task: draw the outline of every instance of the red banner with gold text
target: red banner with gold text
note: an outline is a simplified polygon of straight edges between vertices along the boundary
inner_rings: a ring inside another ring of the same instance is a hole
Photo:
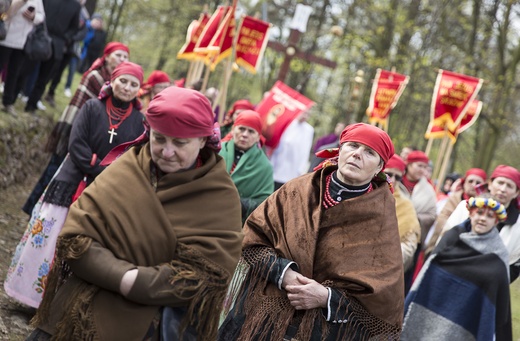
[[[397,103],[409,80],[408,76],[389,71],[378,69],[373,83],[372,90],[369,102],[369,106],[366,112],[369,123],[382,125],[383,129],[387,130],[389,116],[391,111]]]
[[[483,103],[476,99],[470,103],[466,112],[460,124],[457,128],[453,130],[438,126],[432,126],[428,133],[427,138],[442,138],[448,136],[451,140],[454,144],[459,134],[463,132],[473,125],[478,118],[482,109]]]
[[[434,90],[431,107],[430,122],[425,137],[428,138],[439,138],[447,135],[453,139],[457,137],[453,132],[456,132],[465,116],[466,112],[470,107],[470,104],[475,100],[484,80],[444,70],[439,70]],[[439,131],[451,132],[452,133],[439,134]]]
[[[257,106],[255,110],[260,114],[263,122],[263,134],[266,139],[265,145],[273,149],[278,145],[282,134],[289,124],[298,116],[302,113],[310,109],[314,104],[314,102],[288,86],[281,81],[277,81],[269,92]]]
[[[268,42],[268,36],[271,25],[270,23],[248,16],[244,16],[239,27],[235,53],[235,62],[249,72],[255,75],[260,64],[266,47]]]

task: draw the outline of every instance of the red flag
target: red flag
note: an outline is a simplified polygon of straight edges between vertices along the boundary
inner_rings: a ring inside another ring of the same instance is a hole
[[[263,134],[266,139],[265,145],[273,149],[278,145],[282,134],[289,124],[298,116],[302,113],[310,109],[315,103],[280,81],[277,81],[268,94],[257,106],[255,110],[260,114],[263,122]]]
[[[366,113],[369,117],[368,121],[372,124],[378,123],[382,125],[386,131],[390,112],[396,105],[409,80],[408,76],[384,70],[378,69],[373,83],[371,97],[370,95],[369,106]]]
[[[465,115],[458,128],[457,129],[457,134],[459,134],[463,132],[473,125],[478,118],[482,109],[483,103],[483,102],[476,99],[475,99],[470,103]]]
[[[194,49],[195,53],[207,54],[205,55],[219,52],[214,49],[209,47],[211,43],[221,24],[226,15],[231,8],[230,6],[219,6],[210,18],[208,22],[205,26],[198,40]]]
[[[216,55],[211,64],[211,70],[214,70],[217,64],[222,60],[232,55],[233,44],[235,36],[236,23],[235,16],[235,7],[232,6],[227,12],[216,33],[210,43],[208,47],[212,52]]]
[[[460,124],[455,130],[449,129],[445,129],[444,127],[436,126],[432,126],[428,133],[427,138],[443,138],[444,136],[448,136],[451,139],[452,143],[455,143],[458,135],[466,130],[471,126],[472,126],[479,116],[482,108],[483,103],[480,101],[475,99],[470,103],[465,115]]]
[[[189,26],[187,32],[186,43],[182,46],[177,55],[177,59],[184,59],[191,60],[196,59],[200,56],[194,51],[196,45],[205,26],[208,22],[210,18],[207,13],[203,13],[198,20],[193,20]]]
[[[470,103],[475,99],[483,83],[482,79],[472,77],[443,70],[439,70],[434,90],[431,107],[430,122],[425,137],[428,138],[439,138],[441,135],[446,137],[446,134],[439,134],[439,131],[450,131],[453,133],[448,133],[452,139],[457,137],[455,133],[463,120]]]
[[[235,52],[235,61],[238,65],[243,67],[247,71],[255,75],[268,42],[269,31],[271,24],[249,16],[242,17],[242,20],[238,32],[237,42]]]

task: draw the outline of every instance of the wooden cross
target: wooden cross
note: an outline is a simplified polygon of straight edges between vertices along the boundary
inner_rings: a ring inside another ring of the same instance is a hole
[[[112,129],[107,132],[111,135],[110,136],[109,143],[112,144],[113,140],[113,138],[116,134],[117,136],[117,134],[114,129],[113,127]]]
[[[285,79],[290,68],[290,63],[293,58],[297,58],[302,59],[308,62],[313,63],[319,64],[329,68],[334,69],[337,65],[337,63],[331,60],[310,54],[309,52],[302,51],[298,48],[298,44],[301,37],[301,32],[295,29],[291,29],[287,44],[287,46],[279,42],[273,41],[269,41],[267,46],[277,51],[285,54],[284,60],[280,68],[278,76],[278,80],[284,82]]]

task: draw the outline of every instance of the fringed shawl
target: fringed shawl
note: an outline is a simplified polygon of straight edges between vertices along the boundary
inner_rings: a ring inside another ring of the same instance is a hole
[[[349,304],[354,316],[344,317],[350,322],[342,324],[343,334],[337,337],[342,340],[353,338],[359,329],[357,323],[363,323],[369,334],[363,334],[361,338],[379,337],[385,339],[398,339],[402,322],[404,294],[402,258],[395,209],[395,201],[387,183],[373,183],[375,188],[372,192],[343,202],[327,210],[323,209],[322,201],[326,175],[335,170],[337,166],[331,166],[315,172],[305,175],[287,183],[257,208],[247,220],[244,228],[243,255],[252,247],[260,246],[272,248],[278,256],[297,262],[300,273],[324,285],[340,290],[344,293],[343,304]],[[241,290],[247,290],[244,307],[246,319],[239,340],[263,339],[281,340],[293,318],[295,311],[288,301],[286,292],[251,271],[248,275]],[[297,340],[310,340],[313,326],[320,325],[325,339],[327,325],[320,309],[306,310],[296,336]]]
[[[94,240],[110,250],[117,258],[141,266],[149,267],[169,263],[172,268],[172,294],[187,300],[193,295],[188,307],[188,323],[194,324],[202,341],[216,338],[219,313],[228,283],[238,261],[242,236],[240,204],[238,194],[225,168],[223,160],[215,154],[204,149],[204,163],[201,167],[183,172],[166,174],[158,182],[156,191],[151,184],[149,144],[129,150],[102,173],[71,207],[57,246],[58,253],[56,262],[51,272],[42,304],[35,318],[35,323],[43,325],[60,321],[51,332],[58,339],[64,339],[141,340],[150,326],[160,307],[143,305],[132,302],[117,293],[101,289],[85,282],[73,275],[62,281],[62,275],[68,271],[65,260],[77,258],[89,248],[88,240]],[[203,285],[194,289],[192,279]],[[205,214],[200,214],[202,207]]]

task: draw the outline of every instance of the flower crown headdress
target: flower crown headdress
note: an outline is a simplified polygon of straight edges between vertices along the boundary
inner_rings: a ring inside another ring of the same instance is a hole
[[[479,208],[483,208],[485,207],[489,208],[495,212],[499,221],[506,221],[507,217],[506,207],[499,202],[491,198],[471,197],[467,202],[467,206],[468,210],[475,207]]]

